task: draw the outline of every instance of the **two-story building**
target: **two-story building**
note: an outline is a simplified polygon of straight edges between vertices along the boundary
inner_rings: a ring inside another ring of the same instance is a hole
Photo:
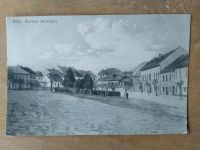
[[[183,55],[187,55],[187,53],[183,48],[179,47],[165,54],[159,54],[159,56],[155,57],[150,61],[143,67],[140,69],[141,73],[141,81],[144,91],[150,92],[158,92],[156,93],[161,94],[163,93],[161,87],[162,89],[161,85],[163,81],[163,77],[161,77],[161,71],[164,69],[181,56]],[[165,80],[169,80],[173,77],[168,76]]]
[[[23,69],[22,70],[21,66],[8,66],[8,71],[7,88],[10,90],[14,90],[29,89],[30,87],[31,78],[31,74]]]
[[[168,95],[168,94],[175,95],[187,95],[188,83],[188,55],[182,55],[168,66],[164,69],[161,72],[161,81],[162,79],[161,86],[161,93]]]
[[[121,80],[121,73],[123,73],[119,70],[115,68],[107,68],[109,69],[104,69],[102,70],[98,73],[97,86],[100,87],[104,86],[105,84],[105,86],[111,83],[116,84],[114,85],[118,85],[119,83],[120,78]]]
[[[36,79],[36,74],[33,70],[28,67],[21,66],[21,68],[30,74],[30,84],[31,88],[34,87],[35,87],[39,84],[38,83]]]
[[[48,88],[52,86],[53,88],[58,87],[63,87],[63,83],[64,77],[63,79],[62,71],[61,73],[58,69],[52,68],[51,69],[47,69],[47,72],[45,76],[44,75],[44,79],[43,81],[45,85],[45,87],[49,87]]]

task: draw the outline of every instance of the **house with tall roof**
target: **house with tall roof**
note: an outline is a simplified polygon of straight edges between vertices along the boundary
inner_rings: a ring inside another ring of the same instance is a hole
[[[69,69],[71,68],[75,79],[78,80],[79,79],[83,79],[84,76],[80,73],[79,74],[79,70],[78,72],[74,67],[71,67],[61,66],[59,64],[58,69],[62,74],[63,78],[64,76]]]
[[[189,59],[188,55],[183,55],[181,56],[171,63],[171,64],[161,71],[161,81],[162,79],[161,86],[161,93],[164,94],[169,95],[167,94],[174,95],[187,95],[188,83],[188,59]]]
[[[141,83],[144,91],[150,92],[155,92],[157,93],[162,94],[161,87],[161,82],[163,82],[160,73],[161,75],[162,70],[164,69],[181,56],[183,55],[187,55],[188,54],[187,51],[180,47],[177,48],[164,54],[159,54],[159,56],[155,57],[144,65],[140,70],[141,72]]]
[[[39,85],[39,86],[44,87],[44,76],[42,72],[40,71],[35,71],[36,75],[36,79]]]
[[[10,90],[15,90],[28,89],[30,88],[31,78],[31,74],[23,69],[19,65],[17,66],[8,66],[7,75],[8,75],[7,82],[7,88]]]
[[[44,83],[44,87],[49,87],[47,88],[51,87],[51,83],[53,88],[58,87],[63,87],[63,80],[64,80],[62,72],[61,73],[58,69],[52,68],[51,69],[47,69],[47,73],[44,77],[43,81]]]

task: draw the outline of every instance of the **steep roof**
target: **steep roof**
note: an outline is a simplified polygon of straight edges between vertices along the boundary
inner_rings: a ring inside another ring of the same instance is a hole
[[[155,57],[150,61],[143,67],[140,69],[142,71],[156,67],[160,65],[160,61],[161,62],[171,54],[177,50],[180,49],[184,49],[180,47],[177,48],[165,54],[161,55],[161,54],[157,57]]]
[[[35,71],[37,77],[38,76],[43,76],[42,72],[40,71]]]
[[[62,74],[58,69],[53,68],[51,69],[47,69],[50,73],[59,75],[63,75]]]
[[[98,75],[107,75],[120,74],[121,72],[121,71],[115,68],[110,68],[106,69],[104,71],[104,69],[99,72]]]
[[[49,76],[52,80],[53,79],[54,82],[58,82],[62,83],[63,79],[62,78],[62,73],[57,69],[53,68],[51,69],[46,69],[50,72]]]
[[[189,66],[188,65],[189,56],[187,55],[183,55],[181,56],[174,61],[169,65],[161,71],[161,73],[172,72],[176,69],[181,68]]]
[[[59,66],[58,65],[59,68],[62,72],[64,74],[71,68],[73,72],[73,75],[76,77],[82,77],[82,75],[73,67]]]
[[[19,66],[8,66],[8,73],[22,74],[25,74],[30,75],[30,73],[26,71]]]
[[[33,75],[37,74],[31,69],[27,67],[19,66],[27,72],[31,74],[35,74]]]

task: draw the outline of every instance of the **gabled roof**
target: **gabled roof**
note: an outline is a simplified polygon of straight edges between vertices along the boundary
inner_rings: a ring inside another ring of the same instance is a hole
[[[74,77],[82,77],[82,75],[73,67],[59,66],[58,65],[59,68],[62,72],[64,74],[71,68],[73,72]]]
[[[133,76],[136,76],[134,77],[139,76],[141,75],[141,73],[140,69],[146,65],[147,63],[148,62],[144,62],[142,63],[132,70],[133,74]]]
[[[104,71],[104,69],[99,72],[98,75],[107,75],[120,74],[121,72],[121,71],[115,68],[110,68],[106,69]]]
[[[42,72],[40,71],[35,71],[37,77],[38,76],[43,76]]]
[[[27,67],[19,66],[27,72],[31,74],[35,74],[33,75],[37,74],[31,69]]]
[[[57,69],[53,68],[51,69],[47,69],[49,72],[48,77],[52,79],[53,79],[54,82],[58,82],[62,83],[63,82],[62,75],[62,73]]]
[[[142,71],[156,67],[160,65],[160,61],[161,62],[171,54],[177,50],[180,49],[184,49],[180,47],[177,48],[165,54],[161,55],[161,54],[157,57],[155,57],[150,61],[143,67],[140,69]]]
[[[188,57],[190,56],[186,55],[183,55],[178,58],[173,62],[161,71],[161,73],[173,72],[174,70],[179,68],[188,67],[188,62],[189,58]]]
[[[62,75],[62,73],[57,69],[53,68],[51,69],[46,69],[52,74]]]
[[[30,74],[30,73],[26,71],[19,66],[8,66],[8,73],[21,74],[31,75]]]

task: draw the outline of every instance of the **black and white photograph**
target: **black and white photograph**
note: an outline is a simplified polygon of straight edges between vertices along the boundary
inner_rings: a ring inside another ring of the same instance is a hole
[[[189,85],[188,81],[190,38],[190,14],[139,14],[135,15],[80,15],[58,16],[41,16],[7,17],[7,114],[6,135],[21,136],[31,135],[40,136],[45,135],[49,136],[64,135],[132,135],[173,134],[187,134],[187,102]]]

